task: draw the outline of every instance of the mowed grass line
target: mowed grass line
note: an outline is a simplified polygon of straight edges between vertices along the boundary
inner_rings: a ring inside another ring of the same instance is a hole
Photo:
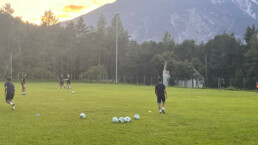
[[[89,144],[100,145],[104,144],[108,145],[113,144],[126,144],[130,145],[135,144],[140,145],[151,144],[155,145],[160,144],[183,144],[187,145],[196,144],[242,144],[258,144],[258,100],[253,92],[237,91],[226,91],[222,92],[215,90],[173,88],[169,87],[166,114],[159,114],[154,93],[154,86],[141,86],[131,85],[72,83],[73,90],[77,93],[72,94],[71,91],[63,90],[58,90],[58,84],[53,82],[34,82],[26,84],[28,89],[26,96],[20,95],[21,88],[19,83],[15,83],[16,89],[16,93],[14,101],[16,104],[16,110],[12,111],[9,105],[4,102],[4,96],[0,102],[0,145],[27,145],[31,144],[36,145],[44,145]],[[111,121],[112,117],[123,117],[128,116],[133,117],[137,112],[142,117],[137,121],[133,119],[131,123],[125,124],[113,124]],[[79,118],[79,114],[83,112],[87,115],[85,120]],[[38,112],[40,117],[35,117]],[[0,90],[0,94],[3,94],[3,90]],[[149,113],[150,109],[153,112]]]

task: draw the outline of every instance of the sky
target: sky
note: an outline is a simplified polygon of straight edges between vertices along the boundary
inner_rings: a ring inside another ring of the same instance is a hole
[[[54,14],[55,16],[59,18],[60,21],[63,21],[71,19],[87,13],[99,7],[109,3],[115,2],[117,0],[0,0],[0,7],[1,7],[6,3],[10,3],[12,8],[14,9],[14,16],[21,16],[23,21],[28,21],[35,24],[40,24],[40,19],[46,10],[50,10],[55,13]]]

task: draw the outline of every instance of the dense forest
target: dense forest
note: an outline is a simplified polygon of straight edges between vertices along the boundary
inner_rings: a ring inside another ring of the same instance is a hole
[[[235,38],[234,34],[225,34],[217,35],[206,43],[197,44],[192,40],[186,40],[181,43],[175,43],[168,32],[164,33],[163,40],[159,42],[151,41],[147,41],[140,43],[130,37],[119,18],[114,17],[112,21],[108,23],[104,15],[100,16],[96,26],[87,26],[82,18],[76,23],[70,22],[65,26],[61,25],[58,20],[51,11],[46,11],[41,20],[42,24],[40,26],[24,22],[18,17],[13,16],[14,11],[8,3],[1,8],[0,13],[0,76],[3,77],[10,74],[10,58],[12,54],[12,71],[13,77],[22,72],[26,72],[29,78],[40,79],[55,79],[61,74],[71,74],[74,80],[85,79],[93,80],[101,76],[109,80],[114,79],[115,73],[115,64],[116,20],[118,20],[118,44],[119,48],[118,53],[118,73],[121,83],[125,76],[132,79],[139,78],[150,78],[154,80],[160,75],[161,77],[165,61],[168,62],[168,69],[172,78],[180,78],[189,79],[193,77],[194,69],[204,76],[207,87],[216,87],[218,78],[223,78],[233,81],[235,87],[243,88],[243,81],[247,81],[245,88],[255,88],[255,82],[258,78],[258,43],[257,30],[254,25],[247,27],[243,42]]]

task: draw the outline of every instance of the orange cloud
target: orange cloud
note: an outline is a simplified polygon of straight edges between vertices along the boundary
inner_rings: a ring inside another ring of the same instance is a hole
[[[65,12],[79,12],[84,9],[85,9],[85,7],[80,5],[68,5],[64,7],[63,10]]]

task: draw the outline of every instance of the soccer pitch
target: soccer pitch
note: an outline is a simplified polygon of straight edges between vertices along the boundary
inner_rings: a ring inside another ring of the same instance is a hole
[[[154,86],[147,86],[104,84],[72,83],[72,87],[71,91],[58,89],[58,83],[50,82],[30,82],[26,84],[27,86],[27,96],[21,96],[21,87],[19,83],[15,83],[16,89],[16,94],[14,100],[16,106],[16,110],[12,111],[10,106],[4,102],[3,89],[0,92],[2,95],[0,103],[0,144],[3,145],[51,145],[65,145],[69,144],[74,145],[82,145],[89,144],[100,145],[104,144],[109,145],[155,145],[160,144],[167,145],[184,144],[182,145],[201,144],[205,145],[216,144],[258,144],[258,97],[254,96],[254,92],[236,91],[224,91],[199,89],[167,88],[168,93],[168,97],[166,109],[166,114],[159,114],[156,98],[154,94]],[[124,117],[129,115],[132,119],[131,123],[112,123],[112,117]],[[139,114],[141,118],[138,121],[133,119],[133,114]],[[83,112],[87,115],[86,119],[80,119],[79,115]],[[73,89],[77,93],[71,94]],[[37,112],[41,116],[36,116]]]

